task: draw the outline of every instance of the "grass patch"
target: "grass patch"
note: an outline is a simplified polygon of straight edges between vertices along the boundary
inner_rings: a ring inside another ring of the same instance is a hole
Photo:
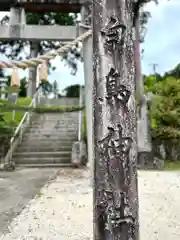
[[[180,170],[180,161],[166,161],[164,166],[164,170],[173,171]]]
[[[12,119],[13,115],[13,111],[11,110],[9,111],[4,113],[4,120],[5,120],[7,124],[9,124],[13,123],[14,125],[18,125],[20,122],[25,112],[19,111],[15,111],[15,117],[14,122]],[[32,99],[30,98],[19,98],[17,102],[17,105],[22,106],[28,106],[31,102]],[[7,101],[7,99],[3,100],[5,99],[2,100],[1,98],[0,102],[2,102],[6,103]]]
[[[71,107],[69,106],[65,107],[67,106],[55,107],[57,106],[50,107],[46,106],[30,107],[20,104],[7,104],[9,105],[4,104],[2,107],[3,110],[4,108],[4,112],[11,111],[15,110],[14,109],[18,112],[23,112],[32,111],[38,113],[61,113],[68,112],[79,111],[84,109],[84,107],[73,106]]]
[[[83,108],[85,107],[71,106],[73,107],[61,106],[62,107],[57,106],[49,107],[45,106],[33,107],[28,107],[31,102],[32,99],[30,98],[19,98],[17,103],[9,103],[7,102],[9,101],[0,99],[0,107],[2,112],[4,112],[4,119],[7,125],[9,124],[14,126],[18,125],[21,120],[23,116],[26,111],[33,111],[37,113],[60,113],[77,111],[85,109]],[[15,118],[13,122],[12,118],[13,120],[13,111],[15,108]]]

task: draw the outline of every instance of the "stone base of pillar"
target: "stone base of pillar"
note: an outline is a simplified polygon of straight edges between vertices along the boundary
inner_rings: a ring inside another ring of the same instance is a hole
[[[138,170],[139,169],[151,169],[155,168],[153,166],[153,153],[151,152],[146,151],[148,152],[143,151],[145,152],[138,152],[137,163]]]
[[[5,164],[3,163],[1,163],[0,166],[0,171],[9,171],[10,172],[15,170],[15,163],[14,162],[10,162]]]
[[[77,141],[73,143],[72,150],[72,154],[71,163],[76,166],[78,167],[85,166],[86,166],[87,162],[87,150],[86,143],[83,141]]]
[[[139,152],[138,155],[137,161],[137,165],[138,169],[157,169],[159,170],[164,168],[164,160],[156,157],[155,158],[153,152]]]

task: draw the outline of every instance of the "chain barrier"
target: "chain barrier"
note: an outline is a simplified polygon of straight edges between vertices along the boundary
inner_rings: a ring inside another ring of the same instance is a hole
[[[13,60],[9,62],[1,61],[0,62],[0,68],[21,68],[23,69],[31,67],[35,67],[38,65],[43,63],[44,61],[53,59],[57,56],[65,52],[70,48],[75,45],[79,42],[84,40],[86,38],[92,34],[92,30],[88,30],[83,34],[81,35],[71,42],[69,42],[63,46],[59,48],[54,52],[52,53],[50,52],[46,54],[38,56],[37,58],[33,58],[26,60],[19,61]]]

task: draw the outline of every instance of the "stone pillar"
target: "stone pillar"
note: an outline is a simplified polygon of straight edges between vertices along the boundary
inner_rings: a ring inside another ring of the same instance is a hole
[[[135,82],[134,43],[134,36],[132,26],[133,7],[132,0],[126,0],[110,1],[99,0],[93,2],[93,65],[94,79],[93,83],[94,117],[93,131],[94,145],[94,158],[95,162],[94,175],[93,221],[94,225],[94,234],[93,239],[98,240],[139,240],[139,212],[136,163],[137,157],[136,105],[135,92],[136,86]]]
[[[14,7],[10,9],[10,14],[9,31],[10,37],[14,38],[12,39],[16,38],[18,39],[21,35],[21,33],[26,24],[26,17],[25,10],[22,8],[21,8]]]
[[[92,135],[93,129],[93,75],[92,54],[92,36],[88,36],[83,42],[83,54],[84,68],[85,88],[85,101],[86,111],[87,131],[87,135],[88,155],[88,165],[91,169],[93,175],[93,133]],[[82,24],[91,26],[91,19],[89,6],[83,6],[82,9],[81,14],[82,20]],[[83,31],[87,31],[89,29],[84,28],[84,30],[82,29]]]
[[[13,39],[21,37],[21,33],[25,27],[26,25],[26,17],[25,10],[22,8],[14,7],[10,9],[10,20],[9,29],[10,37],[14,38]],[[35,94],[36,90],[36,68],[30,68],[29,71],[29,78],[27,95],[30,97],[31,97]],[[37,57],[39,44],[38,42],[32,42],[30,45],[30,54],[31,58]]]
[[[135,59],[136,79],[136,98],[138,102],[137,121],[137,135],[138,155],[138,165],[140,168],[145,166],[146,162],[151,162],[151,158],[152,158],[151,154],[152,150],[151,141],[149,133],[148,115],[148,111],[146,97],[144,93],[144,82],[142,74],[141,66],[140,51],[140,38],[139,27],[140,29],[139,17],[137,17],[135,24],[135,37],[136,35],[135,44]]]
[[[37,71],[37,67],[33,67],[29,68],[28,87],[27,92],[27,96],[29,97],[33,97],[33,96],[36,92],[36,79]],[[37,57],[39,50],[39,43],[37,42],[31,42],[30,47],[30,54],[31,58],[33,58]]]

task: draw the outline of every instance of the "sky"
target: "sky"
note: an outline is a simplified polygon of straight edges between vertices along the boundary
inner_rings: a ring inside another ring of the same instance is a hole
[[[152,17],[149,21],[146,35],[145,42],[142,46],[145,50],[143,59],[142,60],[142,68],[143,72],[147,74],[152,73],[152,68],[149,64],[155,63],[158,64],[157,68],[157,72],[161,73],[161,74],[175,67],[180,61],[180,31],[178,30],[180,25],[180,0],[159,0],[159,6],[154,3],[147,4],[147,8],[151,13]]]
[[[142,67],[143,73],[148,74],[153,72],[151,64],[155,63],[158,64],[157,68],[157,72],[162,74],[167,71],[175,67],[180,61],[180,33],[179,29],[180,23],[180,0],[160,0],[160,3],[157,5],[152,2],[146,5],[146,9],[150,12],[152,17],[150,19],[147,26],[147,31],[145,37],[145,41],[141,46],[144,50],[142,61]],[[49,76],[49,81],[57,80],[60,91],[69,85],[76,84],[84,84],[84,79],[83,64],[79,62],[78,71],[75,77],[70,74],[70,70],[58,57],[53,60],[53,65],[56,65],[56,70],[52,72]],[[20,71],[20,75],[23,76],[27,75],[27,71],[25,72]],[[8,13],[2,12],[0,14],[0,19]],[[3,56],[1,54],[0,59],[3,60],[8,60]]]

